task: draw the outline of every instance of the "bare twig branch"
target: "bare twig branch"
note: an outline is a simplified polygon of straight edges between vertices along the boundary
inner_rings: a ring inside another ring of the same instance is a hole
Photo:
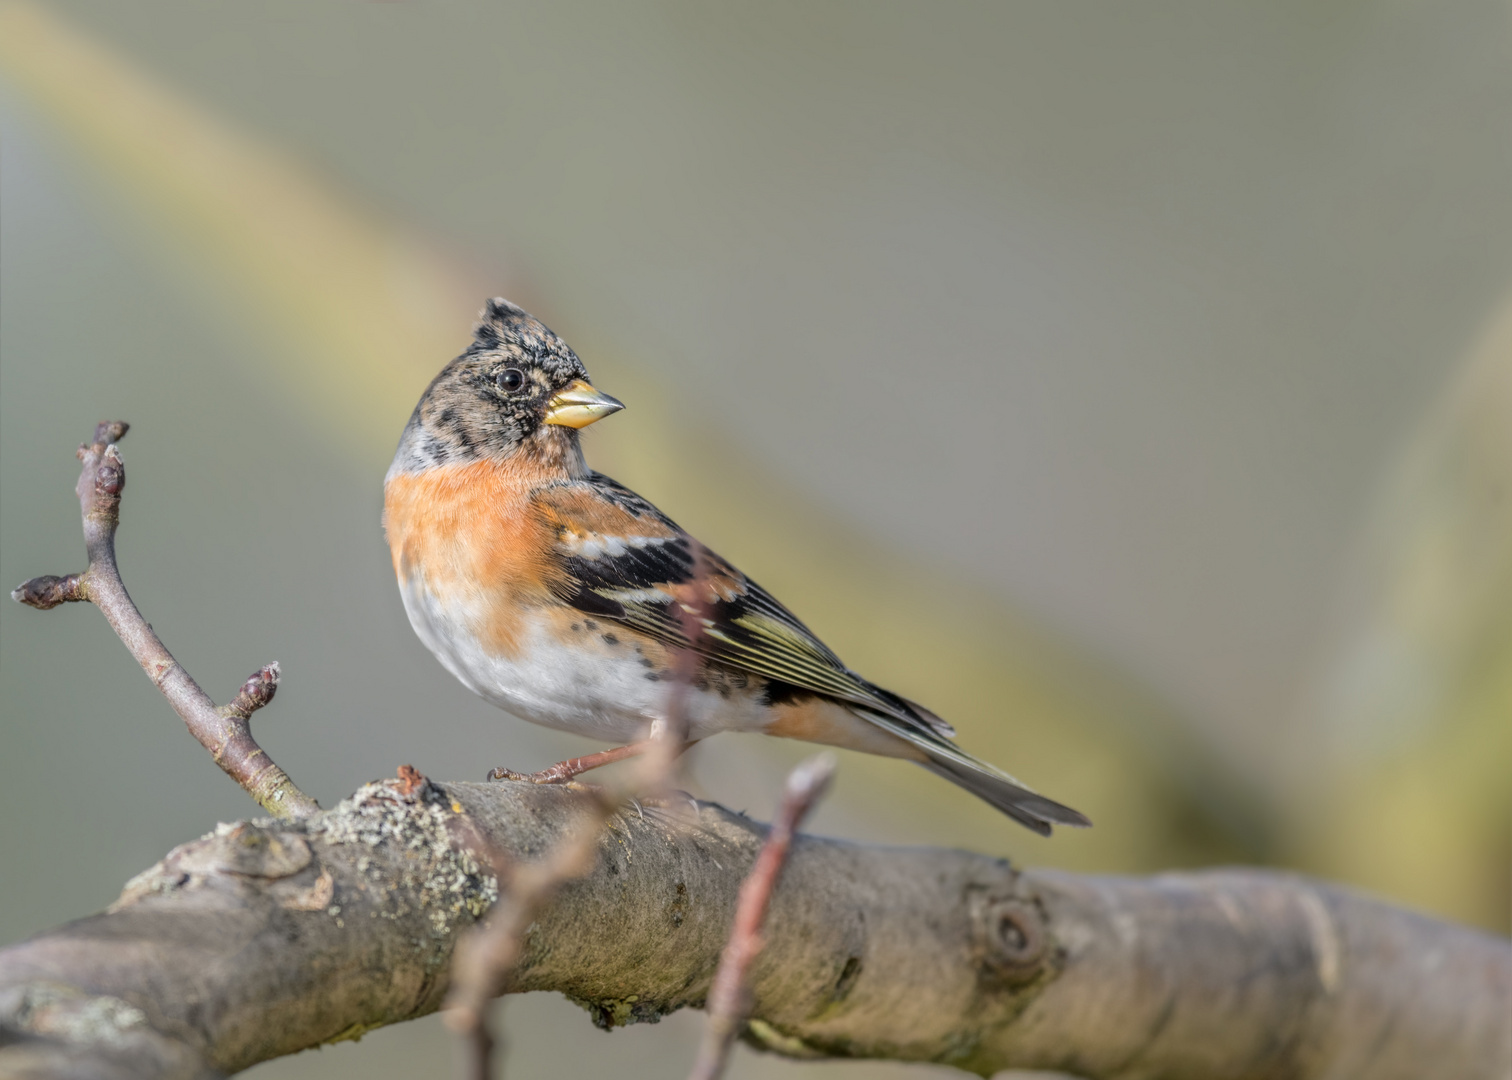
[[[734,1041],[744,1027],[750,1007],[749,970],[764,944],[760,931],[798,826],[826,792],[833,777],[836,763],[833,755],[825,753],[801,763],[788,777],[779,811],[751,870],[741,886],[731,930],[713,980],[707,1004],[708,1016],[697,1060],[690,1074],[690,1080],[717,1080],[725,1071]]]
[[[280,678],[277,663],[261,669],[246,683],[232,704],[220,709],[171,655],[128,595],[117,566],[114,543],[125,480],[125,468],[116,446],[129,428],[123,421],[98,424],[93,442],[77,451],[83,465],[76,491],[80,500],[88,564],[85,572],[64,577],[42,576],[25,582],[11,593],[13,600],[45,610],[66,602],[87,600],[98,607],[120,639],[216,763],[272,815],[288,820],[318,812],[316,801],[305,795],[253,739],[249,724],[250,714],[270,701]]]

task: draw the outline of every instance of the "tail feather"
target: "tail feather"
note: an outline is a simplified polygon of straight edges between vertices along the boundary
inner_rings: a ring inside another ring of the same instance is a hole
[[[951,781],[987,802],[1016,821],[1040,835],[1050,836],[1054,824],[1081,827],[1090,827],[1091,821],[1078,811],[1036,793],[1003,774],[984,766],[972,766],[953,756],[930,754],[930,760],[923,765],[931,771]]]
[[[899,696],[872,686],[879,697],[899,708],[888,712],[845,703],[853,714],[899,737],[924,755],[922,766],[972,793],[1034,832],[1049,837],[1055,824],[1089,828],[1091,821],[1078,811],[1036,793],[1006,773],[972,756],[950,740],[954,730],[931,712]]]

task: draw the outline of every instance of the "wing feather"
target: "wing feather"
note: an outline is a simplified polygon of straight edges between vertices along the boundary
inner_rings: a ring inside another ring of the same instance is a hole
[[[699,611],[706,625],[692,647],[707,659],[860,706],[866,713],[888,718],[884,726],[914,740],[922,739],[951,756],[960,752],[945,738],[954,732],[931,713],[858,677],[778,600],[722,558],[702,546],[653,505],[607,477],[594,473],[586,478],[552,486],[537,493],[534,506],[557,531],[555,596],[581,611],[616,621],[675,647],[691,647],[682,620],[683,611]]]

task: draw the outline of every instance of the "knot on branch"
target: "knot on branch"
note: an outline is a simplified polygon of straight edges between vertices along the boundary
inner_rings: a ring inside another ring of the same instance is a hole
[[[1056,954],[1043,912],[1033,902],[1016,897],[981,896],[972,903],[980,970],[987,981],[1007,988],[1020,988],[1034,982],[1053,968]]]
[[[128,881],[121,894],[108,910],[113,912],[125,909],[147,897],[203,888],[218,878],[275,881],[293,877],[311,865],[313,854],[305,838],[296,832],[273,830],[249,821],[231,824],[223,823],[210,834],[175,848],[157,864]]]

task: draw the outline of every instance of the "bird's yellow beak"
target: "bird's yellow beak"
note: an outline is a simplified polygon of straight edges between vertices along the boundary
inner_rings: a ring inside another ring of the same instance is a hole
[[[612,397],[598,391],[583,379],[572,382],[548,400],[544,423],[575,428],[583,428],[606,416],[623,409],[625,405]]]

